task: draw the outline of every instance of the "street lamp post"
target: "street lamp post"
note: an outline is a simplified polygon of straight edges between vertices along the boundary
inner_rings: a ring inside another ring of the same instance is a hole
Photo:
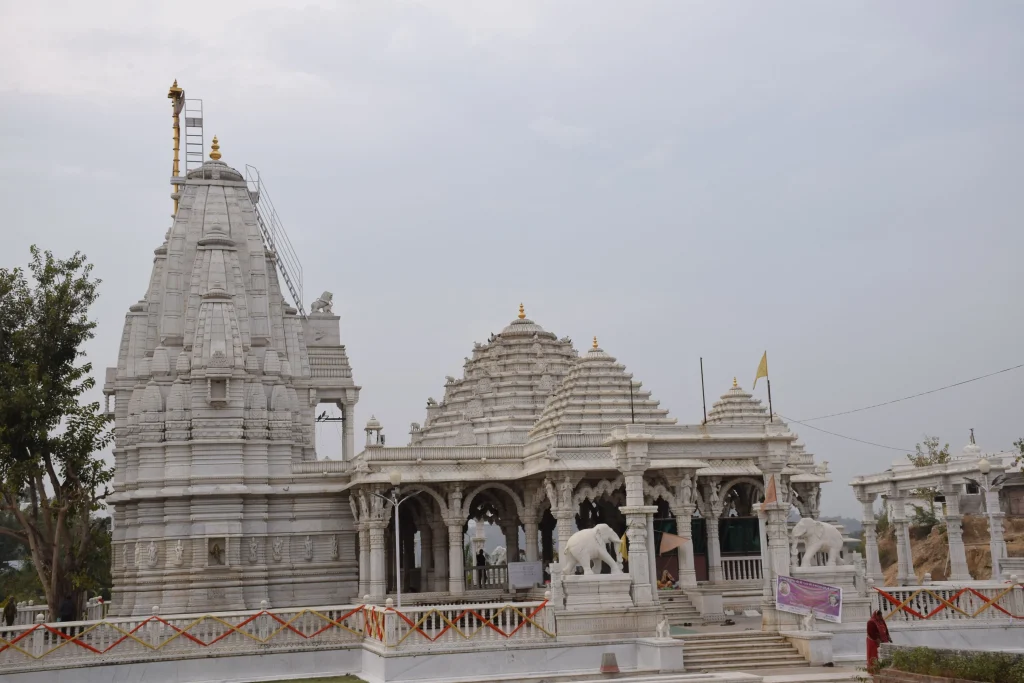
[[[376,497],[391,503],[395,516],[395,553],[396,575],[396,608],[401,608],[401,583],[402,579],[401,566],[399,507],[402,502],[419,494],[419,490],[400,498],[398,494],[402,476],[400,471],[394,469],[389,476],[392,487],[388,497],[372,491]]]

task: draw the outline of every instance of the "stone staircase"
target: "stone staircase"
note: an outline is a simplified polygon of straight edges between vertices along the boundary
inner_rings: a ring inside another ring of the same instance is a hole
[[[679,590],[659,591],[658,597],[670,625],[680,626],[685,623],[700,624],[701,620],[700,614],[683,591]]]
[[[810,666],[807,662],[787,640],[775,633],[756,631],[724,631],[719,633],[688,634],[674,637],[684,642],[683,658],[685,670],[690,672],[715,671],[759,670],[772,667],[793,667]]]

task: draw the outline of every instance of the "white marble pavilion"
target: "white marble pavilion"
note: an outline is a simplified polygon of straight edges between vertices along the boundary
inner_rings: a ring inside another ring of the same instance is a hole
[[[761,591],[760,540],[753,506],[763,498],[766,481],[775,476],[782,505],[770,506],[771,537],[785,540],[785,516],[793,505],[805,516],[817,517],[827,467],[816,464],[787,426],[735,382],[714,405],[705,424],[680,425],[595,339],[581,356],[572,343],[527,318],[523,309],[500,333],[474,345],[460,378],[447,377],[442,400],[427,399],[425,423],[412,425],[409,446],[384,446],[383,427],[375,418],[366,427],[366,448],[355,453],[352,410],[359,397],[336,317],[327,310],[304,317],[284,300],[273,253],[263,239],[244,178],[214,151],[209,161],[180,179],[174,223],[154,253],[152,274],[143,298],[128,310],[116,368],[108,369],[104,392],[115,397],[114,590],[113,615],[148,614],[154,604],[167,613],[258,608],[262,600],[281,607],[380,601],[402,583],[403,593],[441,600],[506,589],[501,571],[476,579],[463,560],[468,520],[493,523],[503,530],[509,557],[550,562],[573,530],[604,522],[628,536],[634,602],[639,606],[657,603],[656,574],[667,567],[687,589],[744,584]],[[317,460],[314,421],[321,403],[340,405],[343,421],[342,459]],[[401,474],[400,494],[420,492],[400,508],[402,576],[394,575],[394,514],[385,500],[395,471]],[[691,539],[670,557],[655,557],[661,530]]]

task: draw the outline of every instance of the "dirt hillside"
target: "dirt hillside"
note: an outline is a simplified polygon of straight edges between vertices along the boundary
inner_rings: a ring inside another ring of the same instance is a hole
[[[919,580],[928,572],[934,581],[947,580],[950,570],[947,538],[945,525],[936,525],[927,535],[922,537],[923,528],[915,527],[911,529],[911,542],[915,573]],[[991,579],[991,560],[987,519],[982,516],[964,516],[963,521],[963,535],[969,569],[973,579]],[[895,585],[897,572],[895,535],[891,528],[879,537],[879,554],[885,578],[885,584],[889,586]],[[1007,543],[1008,555],[1012,557],[1024,556],[1024,519],[1004,518],[1004,537]]]

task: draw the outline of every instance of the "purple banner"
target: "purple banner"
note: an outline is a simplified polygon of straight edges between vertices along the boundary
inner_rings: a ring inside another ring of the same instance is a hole
[[[812,612],[817,619],[834,623],[841,623],[842,603],[842,588],[813,582],[787,576],[778,576],[776,584],[776,608],[781,611],[804,615]]]

